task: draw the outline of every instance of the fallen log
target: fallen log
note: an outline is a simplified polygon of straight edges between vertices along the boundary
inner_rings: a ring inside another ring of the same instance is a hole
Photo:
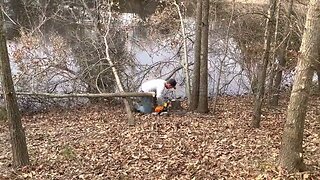
[[[33,92],[17,92],[16,94],[20,96],[41,96],[53,98],[64,98],[83,97],[91,98],[104,97],[154,97],[155,95],[155,93],[135,92],[128,92],[110,93],[101,93],[97,94],[85,93],[76,94],[78,93],[64,94],[60,94]]]

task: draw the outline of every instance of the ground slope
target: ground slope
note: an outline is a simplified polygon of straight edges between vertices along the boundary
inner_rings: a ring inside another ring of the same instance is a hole
[[[320,98],[313,98],[307,116],[304,142],[305,160],[310,170],[303,173],[288,175],[283,174],[277,170],[276,166],[285,114],[286,103],[281,103],[281,108],[264,110],[261,129],[253,129],[249,127],[251,116],[252,103],[250,97],[223,97],[219,102],[217,115],[210,114],[204,115],[189,112],[185,115],[157,116],[136,114],[137,124],[134,128],[127,126],[125,111],[118,107],[110,107],[99,105],[69,110],[63,110],[23,117],[23,123],[26,129],[28,148],[32,165],[15,171],[11,168],[11,160],[10,145],[8,139],[8,129],[2,121],[0,125],[0,156],[0,179],[273,179],[285,179],[289,177],[293,179],[316,179],[320,177],[320,155],[319,138],[320,122],[316,120],[320,116],[316,112],[320,102]]]

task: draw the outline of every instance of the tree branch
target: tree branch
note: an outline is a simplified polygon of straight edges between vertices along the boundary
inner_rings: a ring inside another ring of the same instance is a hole
[[[108,93],[92,94],[88,93],[78,94],[74,93],[70,94],[58,94],[46,93],[28,92],[17,92],[16,94],[20,96],[43,96],[51,98],[63,98],[82,97],[92,98],[103,97],[144,97],[148,96],[153,97],[155,96],[155,93],[134,92],[130,92],[112,93]]]

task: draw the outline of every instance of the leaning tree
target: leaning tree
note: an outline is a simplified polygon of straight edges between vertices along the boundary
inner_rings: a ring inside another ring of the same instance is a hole
[[[304,32],[300,49],[301,54],[299,55],[295,78],[287,112],[287,117],[284,129],[280,154],[280,166],[289,171],[300,171],[304,170],[303,155],[303,135],[308,99],[316,62],[319,58],[320,36],[319,32],[320,26],[320,0],[310,0]]]
[[[12,147],[13,163],[15,167],[23,166],[29,164],[29,158],[28,154],[25,134],[24,129],[22,125],[21,119],[21,115],[18,107],[16,95],[13,83],[11,70],[10,65],[5,34],[4,29],[4,20],[3,16],[2,11],[0,13],[0,51],[2,79],[3,92],[5,100],[7,115],[9,126],[11,145]],[[3,9],[3,0],[0,2],[1,11]]]

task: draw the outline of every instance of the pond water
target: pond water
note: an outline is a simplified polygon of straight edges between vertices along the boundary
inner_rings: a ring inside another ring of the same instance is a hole
[[[131,79],[124,81],[136,85],[131,91],[136,91],[141,83],[149,79],[160,78],[165,79],[177,68],[181,66],[181,60],[183,57],[182,37],[180,33],[175,33],[158,36],[150,35],[149,38],[147,33],[141,33],[141,26],[137,32],[137,25],[132,14],[123,14],[123,26],[126,26],[128,30],[127,35],[127,43],[125,48],[133,55],[139,67],[127,69],[126,72]],[[216,30],[213,24],[210,29],[215,29],[209,36],[209,54],[208,71],[209,75],[208,82],[208,92],[210,96],[214,96],[218,82],[220,80],[219,90],[218,94],[231,95],[239,95],[251,93],[250,83],[248,71],[254,72],[254,69],[246,69],[239,63],[242,59],[241,51],[239,49],[236,42],[231,38],[226,41],[223,30]],[[43,67],[43,71],[49,82],[39,81],[38,75],[43,76],[37,68],[33,71],[27,70],[25,72],[17,71],[17,65],[14,59],[11,64],[14,76],[29,75],[27,79],[29,86],[28,88],[18,88],[17,91],[28,91],[47,92],[53,85],[58,84],[55,92],[61,93],[80,92],[85,90],[87,86],[75,78],[75,74],[66,71]],[[38,59],[46,60],[46,63],[57,60],[59,56],[49,57],[55,53],[50,52],[53,46],[47,43],[47,47],[39,47],[33,52],[28,52],[28,56],[23,60],[32,59]],[[187,55],[189,63],[193,63],[194,21],[186,20],[186,33],[188,37],[187,44]],[[186,96],[185,89],[185,78],[182,69],[172,75],[178,82],[177,88],[174,92],[176,97],[182,97]],[[76,72],[78,69],[70,52],[63,60],[68,62],[68,68]],[[10,58],[15,59],[13,52],[22,47],[13,42],[9,42],[8,46]],[[284,84],[291,84],[293,72],[285,73]],[[193,66],[189,67],[191,79]]]

